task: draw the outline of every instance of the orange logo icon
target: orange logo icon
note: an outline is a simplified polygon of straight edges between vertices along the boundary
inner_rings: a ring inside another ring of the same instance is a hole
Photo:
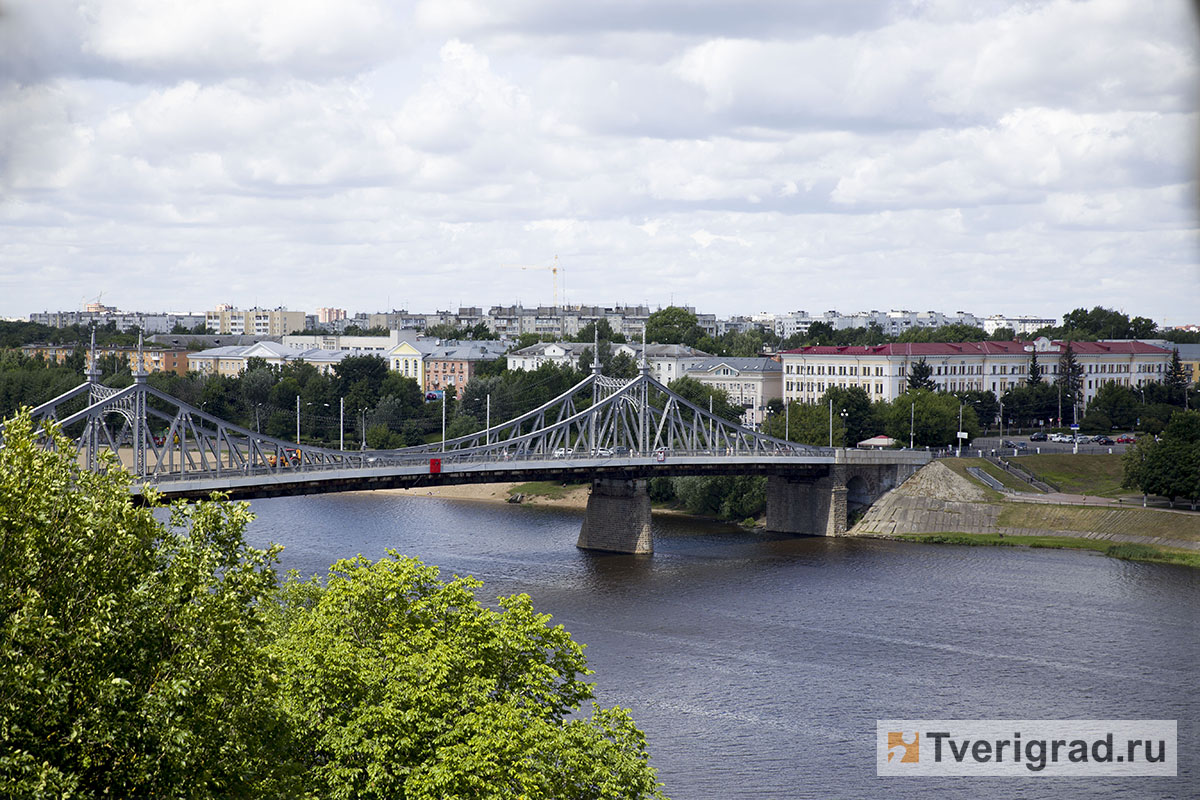
[[[911,734],[912,740],[907,742],[903,732],[888,732],[887,744],[888,748],[888,760],[889,764],[898,754],[900,763],[919,763],[919,733],[915,732]]]

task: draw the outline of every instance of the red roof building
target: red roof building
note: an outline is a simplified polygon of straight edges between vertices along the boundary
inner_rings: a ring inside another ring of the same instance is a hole
[[[911,364],[923,359],[932,369],[931,377],[939,391],[952,392],[975,390],[991,391],[998,396],[1027,378],[1031,360],[1035,352],[1044,378],[1053,381],[1057,375],[1059,360],[1066,343],[1042,338],[1032,341],[937,343],[893,343],[874,346],[808,346],[782,352],[785,401],[816,402],[830,386],[863,388],[873,400],[891,400],[905,392]],[[1071,347],[1084,371],[1084,405],[1088,403],[1102,384],[1111,380],[1131,388],[1150,381],[1161,381],[1169,363],[1171,351],[1139,340],[1072,342]]]

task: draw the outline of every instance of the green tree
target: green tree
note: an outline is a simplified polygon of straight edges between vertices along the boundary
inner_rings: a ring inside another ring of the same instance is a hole
[[[387,363],[383,358],[374,355],[348,356],[332,368],[337,380],[336,393],[347,397],[356,386],[363,397],[358,398],[360,402],[364,400],[368,403],[367,407],[373,406],[377,401],[383,382],[389,375]]]
[[[1016,331],[1010,327],[998,327],[989,337],[991,341],[1014,341],[1017,337]]]
[[[792,401],[786,409],[767,417],[763,427],[763,432],[778,438],[783,438],[796,443],[822,447],[829,446],[831,433],[830,423],[832,419],[832,441],[836,447],[846,440],[846,427],[843,419],[837,410],[830,416],[828,403],[803,403]]]
[[[1185,399],[1188,386],[1187,378],[1180,359],[1178,349],[1172,349],[1171,359],[1163,379],[1163,383],[1167,391],[1167,402],[1181,407],[1185,406]]]
[[[130,501],[128,474],[116,467],[99,474],[81,470],[70,442],[56,434],[54,451],[39,448],[27,413],[6,423],[0,459],[0,681],[0,795],[8,797],[257,797],[293,794],[287,730],[276,710],[274,669],[262,645],[266,628],[262,606],[274,590],[273,560],[277,550],[256,550],[245,545],[241,534],[250,517],[245,505],[207,503],[175,506],[167,526],[157,521],[151,507],[135,507]]]
[[[887,435],[897,441],[908,443],[911,432],[914,445],[921,447],[941,447],[955,445],[959,423],[960,401],[956,396],[922,390],[911,390],[892,401],[887,412]],[[965,405],[962,409],[962,429],[968,433],[968,439],[977,438],[979,431],[978,419],[973,408]]]
[[[1036,385],[1042,383],[1043,379],[1042,374],[1042,370],[1037,358],[1036,349],[1030,354],[1030,361],[1028,371],[1028,376],[1026,380],[1028,385]]]
[[[923,357],[912,363],[907,380],[908,390],[924,390],[933,391],[936,389],[936,385],[932,378],[933,368],[929,365],[924,357]]]
[[[668,383],[668,388],[672,391],[705,411],[709,409],[710,398],[712,405],[712,413],[716,416],[740,424],[746,409],[729,401],[728,395],[724,390],[712,387],[690,377],[682,377]]]
[[[626,337],[621,333],[614,331],[607,319],[601,319],[596,322],[592,322],[583,326],[571,340],[575,342],[594,342],[597,335],[597,327],[599,340],[614,343],[626,343]]]
[[[374,564],[361,557],[334,564],[325,583],[289,581],[283,592],[273,650],[281,664],[283,705],[299,739],[295,752],[309,775],[308,791],[318,797],[417,798],[654,798],[661,797],[642,736],[625,709],[594,709],[589,719],[576,716],[580,705],[593,696],[582,648],[561,626],[551,626],[549,616],[535,612],[527,594],[499,598],[497,610],[483,606],[474,596],[481,583],[469,577],[442,582],[436,569],[392,551]]]
[[[1102,412],[1110,421],[1110,427],[1133,430],[1139,415],[1139,399],[1133,390],[1114,381],[1106,381],[1100,386],[1088,407],[1089,416],[1093,411]]]
[[[883,428],[881,421],[876,419],[870,397],[864,389],[857,386],[846,388],[831,386],[815,405],[828,409],[831,400],[835,415],[841,417],[841,411],[846,411],[844,438],[845,446],[854,447],[858,442],[882,432]],[[843,439],[835,438],[835,444],[842,444]]]
[[[645,339],[647,343],[695,345],[704,334],[703,330],[698,324],[698,319],[695,314],[681,307],[670,306],[652,313],[648,316],[645,328]]]
[[[1082,400],[1083,392],[1083,368],[1075,356],[1071,343],[1067,342],[1059,359],[1058,372],[1055,383],[1060,389],[1065,408],[1074,408]],[[1064,415],[1069,419],[1073,418],[1064,411]]]
[[[632,356],[625,352],[619,352],[612,357],[608,363],[603,369],[603,372],[606,376],[618,379],[629,380],[637,377],[639,370],[637,363]]]

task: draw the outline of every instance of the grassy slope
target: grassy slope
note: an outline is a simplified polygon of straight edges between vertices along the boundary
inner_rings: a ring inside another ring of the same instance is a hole
[[[974,485],[984,489],[990,499],[995,500],[1000,500],[1000,493],[990,488],[966,471],[968,467],[978,467],[1001,482],[1006,487],[1015,491],[1026,492],[1039,492],[1035,488],[984,459],[980,458],[944,458],[941,462]]]
[[[998,521],[1002,526],[1032,529],[1110,533],[1200,541],[1200,516],[1137,508],[1123,508],[1005,502]],[[931,543],[1044,547],[1093,550],[1117,558],[1200,567],[1200,552],[1152,545],[1118,544],[1111,541],[1061,536],[1007,536],[953,533],[899,534],[898,539]],[[1023,467],[1048,478],[1068,492],[1096,496],[1120,496],[1128,492],[1120,489],[1121,471],[1120,455],[1046,454],[1013,459]],[[965,471],[968,466],[980,466],[1011,488],[1030,491],[1022,482],[982,459],[945,459],[941,462],[976,486],[984,486]],[[983,487],[991,502],[1001,502],[999,493]]]
[[[1108,497],[1116,497],[1130,494],[1130,490],[1121,488],[1122,472],[1121,456],[1104,454],[1092,455],[1063,453],[1022,456],[1010,460],[1037,476],[1047,479],[1066,493]]]
[[[556,500],[565,497],[567,493],[584,484],[564,484],[547,481],[539,481],[520,484],[507,489],[509,495],[541,496]]]
[[[1008,503],[1002,508],[998,523],[1007,527],[1106,533],[1200,541],[1200,516],[1174,513],[1151,509],[1073,506],[1024,503]]]
[[[932,533],[928,534],[905,534],[894,537],[901,540],[925,543],[966,545],[971,546],[1023,546],[1036,548],[1077,549],[1093,550],[1112,557],[1132,560],[1200,567],[1200,553],[1174,548],[1164,548],[1142,545],[1114,544],[1101,540],[1048,536],[1006,536],[971,534]]]

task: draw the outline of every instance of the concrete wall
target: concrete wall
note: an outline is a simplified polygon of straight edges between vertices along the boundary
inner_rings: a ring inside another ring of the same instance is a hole
[[[897,464],[864,462],[834,464],[826,477],[807,479],[773,476],[768,478],[766,528],[771,531],[806,535],[838,536],[847,533],[847,519],[850,506],[859,507],[871,504],[915,473],[920,465],[907,463]]]
[[[651,532],[651,510],[646,480],[594,480],[577,544],[580,549],[625,553],[653,553]]]

